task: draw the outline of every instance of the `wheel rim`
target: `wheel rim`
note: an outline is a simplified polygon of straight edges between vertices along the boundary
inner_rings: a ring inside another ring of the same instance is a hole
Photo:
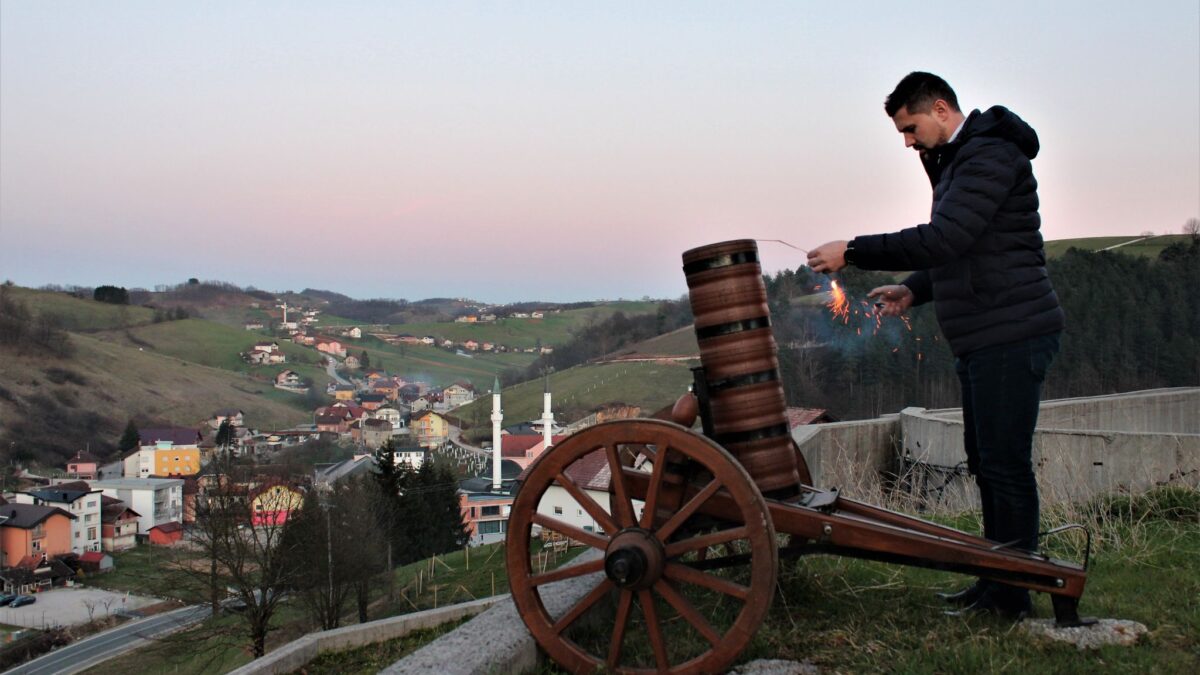
[[[677,425],[655,420],[628,420],[597,425],[572,436],[539,458],[530,468],[516,496],[510,517],[506,551],[511,594],[522,618],[540,645],[557,663],[573,671],[713,673],[729,665],[752,638],[765,617],[774,592],[778,553],[767,507],[756,485],[734,458],[716,444]],[[539,571],[539,554],[530,552],[534,525],[603,551],[603,558],[549,572]],[[540,591],[549,582],[596,574],[602,573],[590,591],[558,618],[550,617]],[[594,533],[567,522],[569,517],[537,512],[539,505],[553,487],[569,495],[598,525]],[[605,510],[577,478],[597,468],[610,475],[609,508]],[[721,565],[705,555],[716,545],[737,552],[736,565],[718,574],[707,570]],[[646,459],[641,469],[625,468],[633,454]],[[635,502],[630,494],[645,489],[646,500]],[[583,616],[595,621],[601,629],[589,628]],[[681,459],[688,473],[678,474]]]

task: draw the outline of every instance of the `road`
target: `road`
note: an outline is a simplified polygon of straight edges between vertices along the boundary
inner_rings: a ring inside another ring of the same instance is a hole
[[[211,608],[206,605],[193,605],[154,616],[138,619],[71,644],[8,671],[3,675],[42,675],[59,674],[70,675],[131,650],[138,648],[152,639],[198,623],[211,615]]]
[[[337,361],[332,355],[325,355],[326,370],[327,374],[338,384],[348,385],[352,383],[345,379],[336,371]]]

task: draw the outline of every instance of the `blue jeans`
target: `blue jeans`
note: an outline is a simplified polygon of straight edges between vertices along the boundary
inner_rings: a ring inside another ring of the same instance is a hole
[[[1032,463],[1032,442],[1039,411],[1041,389],[1049,366],[1059,349],[1060,333],[1054,333],[1017,342],[980,349],[955,360],[962,389],[965,446],[969,471],[974,475],[980,492],[985,538],[1002,543],[1016,542],[1013,547],[1033,551],[1038,547],[1039,507],[1036,477]]]

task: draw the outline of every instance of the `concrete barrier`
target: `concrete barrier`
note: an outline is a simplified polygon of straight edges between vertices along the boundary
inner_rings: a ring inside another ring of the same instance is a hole
[[[1081,501],[1114,492],[1137,494],[1164,484],[1200,487],[1200,387],[1150,390],[1113,395],[1044,401],[1041,407],[1033,454],[1043,504]],[[966,472],[961,409],[907,408],[897,415],[870,420],[799,427],[792,433],[806,458],[817,487],[839,487],[843,494],[872,501],[878,498],[883,475],[900,476],[899,487],[918,497],[923,507],[960,510],[977,504],[976,487]]]
[[[309,634],[231,672],[231,675],[272,675],[292,672],[302,667],[324,652],[345,650],[398,638],[417,630],[435,627],[447,622],[478,614],[492,606],[507,599],[505,595],[363,623]]]

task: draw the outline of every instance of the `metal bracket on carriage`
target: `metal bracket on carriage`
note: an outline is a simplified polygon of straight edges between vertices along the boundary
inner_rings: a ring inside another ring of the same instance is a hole
[[[824,512],[831,512],[837,504],[839,497],[838,488],[835,487],[828,490],[804,493],[798,503],[801,506]]]

